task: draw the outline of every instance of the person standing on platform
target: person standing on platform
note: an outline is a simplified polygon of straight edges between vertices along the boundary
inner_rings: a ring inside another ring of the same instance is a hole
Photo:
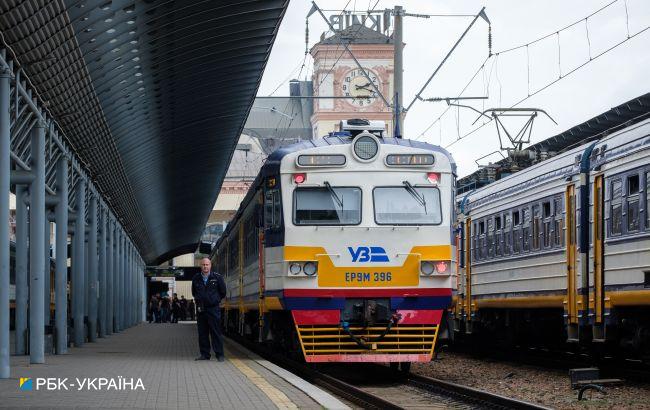
[[[180,320],[184,321],[187,320],[187,301],[184,295],[182,295],[180,301],[179,300],[180,308]]]
[[[226,287],[225,282],[221,274],[211,271],[211,262],[209,258],[203,258],[201,261],[201,272],[197,273],[192,280],[192,294],[196,303],[198,335],[199,342],[200,354],[195,360],[210,360],[210,338],[212,343],[212,348],[219,362],[224,362],[224,357],[223,342],[220,327],[220,302],[226,295]]]
[[[194,321],[196,312],[194,300],[192,300],[194,299],[190,300],[188,304],[188,309],[191,322],[192,321]]]

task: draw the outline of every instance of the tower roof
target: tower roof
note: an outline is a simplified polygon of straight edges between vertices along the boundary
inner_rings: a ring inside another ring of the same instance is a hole
[[[360,24],[353,24],[342,30],[337,32],[333,35],[320,41],[318,44],[337,45],[342,43],[361,44],[393,44],[394,42],[393,38]]]

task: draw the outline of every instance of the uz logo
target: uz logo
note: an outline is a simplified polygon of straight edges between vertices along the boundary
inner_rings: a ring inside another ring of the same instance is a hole
[[[350,252],[352,258],[352,262],[389,262],[389,259],[384,248],[380,247],[359,247],[355,249],[351,247],[348,247],[348,251]]]

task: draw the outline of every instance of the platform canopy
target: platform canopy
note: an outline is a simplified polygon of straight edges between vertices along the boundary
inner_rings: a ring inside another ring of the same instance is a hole
[[[194,251],[214,203],[256,93],[279,26],[289,0],[120,0],[4,0],[0,4],[0,48],[5,47],[21,65],[21,69],[60,126],[67,140],[84,162],[104,198],[121,221],[148,264],[155,264],[180,254]]]

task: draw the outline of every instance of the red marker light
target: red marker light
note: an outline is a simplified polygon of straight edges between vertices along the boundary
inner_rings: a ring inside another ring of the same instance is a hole
[[[437,273],[443,274],[447,272],[448,266],[447,262],[443,261],[440,261],[436,263],[436,267]]]
[[[304,173],[299,173],[297,174],[293,174],[293,180],[295,184],[301,184],[305,182],[306,178],[306,174]]]
[[[429,181],[430,182],[434,184],[438,184],[440,181],[441,176],[440,173],[433,172],[429,172],[428,174],[427,172],[427,178]]]

